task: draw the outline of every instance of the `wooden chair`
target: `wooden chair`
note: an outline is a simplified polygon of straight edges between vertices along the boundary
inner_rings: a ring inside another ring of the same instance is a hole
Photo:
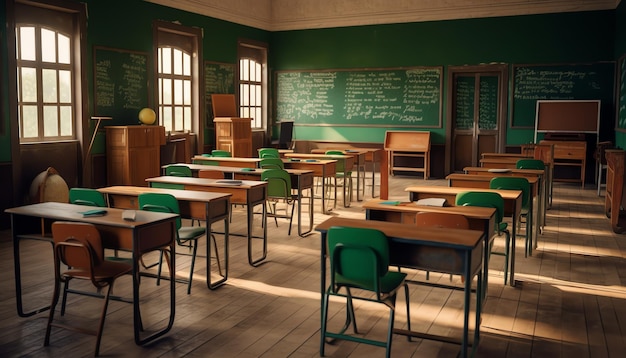
[[[44,347],[49,345],[52,326],[97,336],[94,356],[98,356],[111,290],[116,279],[132,271],[132,266],[127,263],[115,261],[108,261],[104,259],[104,253],[99,232],[94,225],[86,223],[66,222],[56,222],[51,225],[54,244],[55,276],[54,291],[45,334]],[[98,327],[96,331],[81,327],[74,326],[54,322],[55,309],[59,299],[60,284],[64,283],[62,307],[65,307],[69,284],[72,279],[88,280],[99,290],[107,287]],[[61,262],[69,267],[66,271],[61,272]]]

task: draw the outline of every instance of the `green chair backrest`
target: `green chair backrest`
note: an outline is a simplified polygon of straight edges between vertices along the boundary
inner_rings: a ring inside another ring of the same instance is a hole
[[[328,230],[327,237],[331,267],[331,279],[333,288],[336,275],[340,275],[342,279],[357,283],[359,287],[380,293],[380,288],[376,287],[378,279],[388,274],[389,258],[388,238],[380,231],[375,229],[347,227],[332,227]]]
[[[278,197],[287,199],[291,197],[291,178],[289,174],[285,170],[281,169],[269,169],[261,172],[261,180],[268,182],[267,193],[268,197]]]
[[[343,160],[337,160],[336,167],[336,173],[341,174],[343,174],[344,170],[345,161]],[[325,155],[345,155],[342,151],[334,150],[329,150],[325,152]]]
[[[527,178],[521,177],[509,176],[504,177],[495,177],[490,180],[490,188],[493,189],[516,190],[522,191],[522,207],[526,209],[528,208],[530,197],[530,185]]]
[[[495,208],[496,210],[496,223],[500,224],[504,217],[504,200],[500,194],[491,192],[468,191],[459,193],[456,195],[455,204],[457,206],[473,206]]]
[[[224,150],[212,150],[211,154],[212,154],[213,157],[232,157],[231,152]]]
[[[280,158],[280,155],[277,148],[262,148],[258,150],[259,158]]]
[[[265,169],[284,169],[284,164],[282,160],[280,158],[266,157],[267,158],[262,158],[259,164],[260,168]]]
[[[73,204],[94,206],[103,207],[107,207],[104,196],[100,192],[95,189],[87,188],[71,188],[69,191],[69,201]]]
[[[170,165],[166,167],[165,174],[169,176],[187,177],[191,177],[192,173],[191,169],[187,166],[183,165]]]
[[[169,183],[151,182],[150,183],[150,187],[155,188],[169,189],[184,190],[184,184]]]
[[[545,165],[543,161],[542,160],[534,159],[521,159],[516,162],[516,168],[519,169],[532,169],[545,170]]]
[[[169,194],[163,193],[142,193],[138,195],[138,203],[139,209],[147,211],[169,213],[180,214],[179,205],[177,199],[173,196]],[[179,230],[183,224],[179,215],[176,220],[176,226]]]

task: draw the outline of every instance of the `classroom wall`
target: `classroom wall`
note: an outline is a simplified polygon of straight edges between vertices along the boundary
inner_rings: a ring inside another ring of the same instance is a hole
[[[297,70],[417,66],[444,66],[444,74],[447,66],[472,65],[491,63],[522,64],[579,63],[614,60],[614,11],[597,11],[593,12],[536,15],[414,23],[278,32],[272,34],[272,49],[271,62],[274,70]],[[383,142],[385,129],[397,128],[361,127],[357,129],[346,127],[307,127],[301,130],[296,126],[295,137],[300,140],[329,140],[363,142]],[[533,138],[533,129],[508,129],[506,139],[506,145],[517,145],[530,142]],[[433,143],[445,143],[446,100],[445,96],[447,83],[444,77],[443,96],[442,128],[429,129],[433,132]]]
[[[619,60],[621,56],[626,55],[626,1],[621,1],[617,8],[615,12],[615,22],[616,26],[615,31],[615,42],[614,46],[615,50],[614,56],[616,61]],[[614,143],[621,148],[626,148],[626,131],[622,130],[615,131]]]

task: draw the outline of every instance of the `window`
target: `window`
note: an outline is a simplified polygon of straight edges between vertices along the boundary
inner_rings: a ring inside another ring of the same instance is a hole
[[[200,42],[201,33],[199,29],[186,27],[178,24],[156,21],[156,56],[157,60],[156,67],[158,112],[159,123],[165,127],[166,131],[174,133],[179,132],[189,132],[201,135],[200,116],[199,84]]]
[[[191,55],[178,48],[166,47],[158,47],[158,73],[159,117],[166,131],[174,132],[191,131],[192,127],[192,101],[191,88],[192,80],[190,64],[191,62]]]
[[[16,44],[17,94],[19,133],[20,142],[36,142],[76,139],[76,101],[74,83],[78,70],[74,58],[74,49],[79,47],[75,43],[73,14],[18,4],[16,8],[16,24],[15,28]]]
[[[267,121],[267,75],[266,71],[267,51],[267,46],[262,44],[255,44],[240,42],[239,45],[239,108],[241,117],[248,117],[252,118],[252,129],[265,129]]]

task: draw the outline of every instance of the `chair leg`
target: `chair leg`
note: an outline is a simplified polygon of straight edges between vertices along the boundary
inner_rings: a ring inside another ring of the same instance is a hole
[[[391,348],[393,332],[395,316],[395,296],[393,299],[393,306],[390,306],[390,310],[388,328],[387,336],[386,353],[386,358],[390,358],[391,352]]]
[[[66,304],[67,296],[69,288],[69,283],[70,279],[65,279],[64,284],[62,296],[60,315],[63,316],[64,316],[66,308]]]
[[[291,235],[291,231],[293,219],[295,208],[295,201],[291,203],[292,208],[290,218],[288,233],[288,237],[289,236]]]
[[[44,341],[44,346],[48,346],[49,344],[52,324],[54,317],[55,310],[59,300],[60,288],[60,280],[56,278],[54,287],[52,300],[47,324],[46,329]]]
[[[99,356],[99,351],[102,335],[104,325],[110,297],[110,293],[113,287],[114,279],[108,285],[107,291],[105,297],[102,310],[101,317],[97,333],[96,345],[95,350],[95,356]]]
[[[410,305],[410,301],[409,288],[407,283],[405,281],[404,285],[405,293],[405,301],[407,312],[407,328],[410,332],[411,330],[411,324]],[[410,342],[412,341],[412,338],[409,334],[406,339]]]
[[[190,294],[192,284],[193,280],[193,277],[195,262],[197,251],[198,244],[197,240],[194,240],[193,246],[193,250],[191,262],[190,272],[188,286],[187,290],[187,294]]]
[[[331,296],[326,292],[323,299],[322,306],[322,318],[320,334],[320,356],[324,356],[325,347],[326,339],[327,326],[328,314],[329,296]]]
[[[504,262],[504,285],[506,285],[507,284],[508,276],[509,258],[511,241],[511,235],[507,232],[505,232],[505,241]],[[512,244],[515,244],[514,239]],[[513,234],[513,238],[515,237]]]

